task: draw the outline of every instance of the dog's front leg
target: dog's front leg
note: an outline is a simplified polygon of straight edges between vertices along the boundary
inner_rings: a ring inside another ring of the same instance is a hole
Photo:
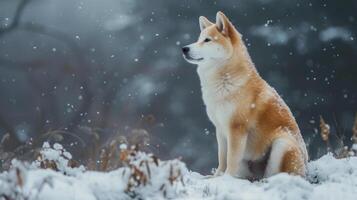
[[[247,139],[247,134],[245,128],[242,126],[238,126],[236,127],[231,129],[227,137],[227,147],[228,145],[227,152],[227,166],[226,173],[232,176],[239,176],[238,173],[239,167],[242,160],[244,156],[244,152],[246,147]]]
[[[218,159],[219,163],[215,173],[214,176],[218,176],[224,173],[226,169],[227,163],[227,139],[226,137],[220,129],[216,128],[216,135],[218,146]]]

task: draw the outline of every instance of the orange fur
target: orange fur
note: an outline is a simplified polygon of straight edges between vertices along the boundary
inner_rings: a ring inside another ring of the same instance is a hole
[[[303,176],[305,175],[304,166],[304,161],[299,154],[299,150],[297,149],[292,150],[288,151],[284,154],[282,163],[280,167],[281,172],[291,173],[291,174],[295,175],[299,175]]]

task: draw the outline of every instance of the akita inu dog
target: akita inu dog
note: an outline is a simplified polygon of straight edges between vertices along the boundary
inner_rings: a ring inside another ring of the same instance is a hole
[[[306,165],[308,158],[306,147],[297,124],[289,108],[274,89],[265,82],[258,73],[249,55],[241,35],[222,12],[218,12],[216,16],[216,24],[201,16],[199,20],[201,32],[197,42],[186,46],[182,48],[184,57],[188,62],[198,65],[197,71],[200,79],[203,98],[209,118],[215,126],[218,145],[218,154],[219,164],[215,175],[219,175],[224,172],[230,175],[245,178],[255,178],[268,177],[281,172],[304,176],[306,172]]]

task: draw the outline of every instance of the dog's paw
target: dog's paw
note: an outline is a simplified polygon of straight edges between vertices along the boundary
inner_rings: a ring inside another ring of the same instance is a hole
[[[225,174],[224,173],[224,172],[220,170],[216,170],[214,174],[213,173],[213,177],[217,177]]]

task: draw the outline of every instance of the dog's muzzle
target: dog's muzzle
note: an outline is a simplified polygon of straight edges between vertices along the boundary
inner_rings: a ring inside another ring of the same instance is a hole
[[[186,46],[182,48],[183,55],[186,60],[191,61],[200,61],[204,59],[202,58],[194,58],[189,54],[190,50],[190,49],[191,48]]]

